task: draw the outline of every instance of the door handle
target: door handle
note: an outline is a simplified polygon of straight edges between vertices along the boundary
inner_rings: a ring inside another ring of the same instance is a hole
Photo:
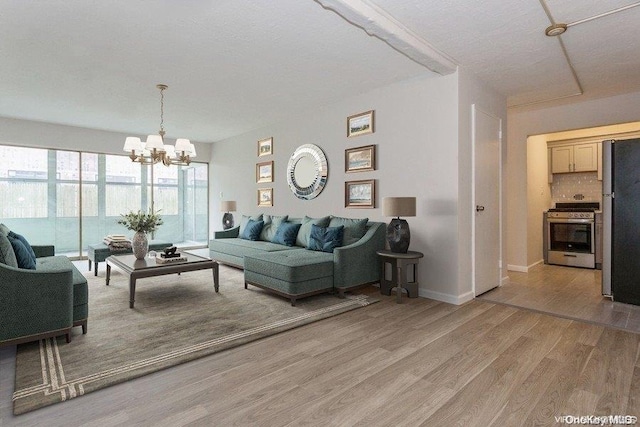
[[[485,210],[485,207],[480,205],[476,205],[476,212],[480,212]]]

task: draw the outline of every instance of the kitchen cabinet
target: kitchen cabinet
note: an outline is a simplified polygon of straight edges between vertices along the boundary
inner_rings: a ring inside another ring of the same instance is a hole
[[[551,173],[562,173],[581,172],[598,171],[598,147],[599,143],[596,142],[592,143],[586,143],[569,145],[555,146],[550,147],[551,155]]]

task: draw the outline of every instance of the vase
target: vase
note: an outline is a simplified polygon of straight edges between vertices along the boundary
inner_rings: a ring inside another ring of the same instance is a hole
[[[148,250],[148,240],[146,234],[143,232],[139,231],[134,234],[132,241],[132,250],[135,258],[141,260],[145,258],[147,254]]]

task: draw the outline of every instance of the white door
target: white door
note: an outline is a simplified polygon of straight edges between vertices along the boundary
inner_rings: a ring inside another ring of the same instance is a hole
[[[474,295],[479,295],[498,286],[500,282],[500,267],[501,245],[500,231],[501,215],[501,163],[500,159],[501,143],[501,119],[483,111],[474,104],[472,108],[473,134],[474,213],[473,230],[474,239],[473,256],[473,267]]]

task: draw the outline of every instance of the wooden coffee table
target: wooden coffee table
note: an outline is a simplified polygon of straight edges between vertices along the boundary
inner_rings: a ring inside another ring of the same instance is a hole
[[[147,258],[140,260],[136,259],[134,255],[113,255],[106,258],[107,267],[106,280],[106,285],[109,285],[111,271],[111,267],[114,266],[119,268],[129,275],[130,308],[134,308],[136,281],[137,279],[206,269],[212,269],[215,293],[219,291],[219,264],[214,260],[205,258],[186,252],[182,252],[182,255],[186,257],[187,261],[164,264],[157,264],[154,258]]]

